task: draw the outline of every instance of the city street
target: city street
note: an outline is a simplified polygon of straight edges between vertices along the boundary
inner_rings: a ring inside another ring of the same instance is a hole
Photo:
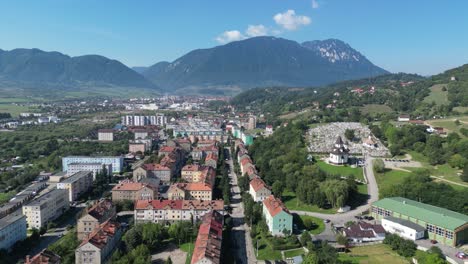
[[[229,152],[229,156],[226,162],[228,164],[230,172],[229,177],[232,184],[231,187],[231,203],[232,211],[231,215],[233,223],[233,227],[231,232],[231,237],[233,240],[233,249],[236,263],[248,264],[257,262],[250,234],[249,228],[244,221],[244,211],[243,204],[241,200],[241,193],[240,189],[238,185],[237,176],[234,171],[232,156],[230,152],[229,148],[224,148]]]

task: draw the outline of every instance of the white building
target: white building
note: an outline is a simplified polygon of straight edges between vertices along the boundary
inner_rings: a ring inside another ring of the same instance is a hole
[[[68,171],[68,168],[69,164],[80,163],[90,163],[111,164],[112,166],[112,173],[118,173],[122,172],[123,168],[123,157],[121,156],[98,156],[94,157],[88,156],[70,156],[62,158],[62,170],[64,171]]]
[[[425,228],[419,225],[408,220],[387,216],[382,219],[382,225],[386,232],[393,233],[391,234],[396,234],[401,237],[406,239],[413,240],[417,240],[425,237]]]
[[[333,164],[337,164],[339,165],[346,164],[348,163],[349,153],[348,144],[343,142],[341,136],[338,136],[338,137],[332,150],[329,156],[329,162]]]
[[[130,115],[122,116],[121,121],[122,125],[129,126],[137,126],[154,125],[163,126],[167,124],[167,117],[162,114],[159,114],[150,116],[136,115]]]
[[[12,213],[0,219],[0,250],[2,249],[9,250],[16,242],[27,238],[27,227],[26,218],[23,214],[19,213]]]
[[[249,188],[249,192],[255,202],[260,202],[264,201],[267,197],[271,195],[271,191],[264,181],[258,177],[255,177],[254,179],[250,181]]]
[[[86,192],[92,187],[93,177],[93,173],[90,171],[81,171],[74,174],[68,178],[61,182],[57,183],[57,189],[63,189],[68,191],[68,197],[70,203],[78,199],[80,195]]]
[[[102,129],[98,130],[98,140],[101,141],[109,142],[114,140],[114,131],[111,129]]]
[[[106,170],[108,176],[112,175],[112,164],[92,163],[72,163],[68,165],[68,170],[66,171],[66,175],[67,177],[72,175],[81,171],[88,171],[93,173],[93,180],[95,180],[97,174],[99,173],[103,170],[103,166]]]
[[[401,114],[403,115],[399,115],[398,120],[398,122],[409,122],[410,120],[410,116],[406,114]]]
[[[28,204],[23,206],[22,209],[23,213],[26,217],[27,224],[29,229],[35,228],[39,229],[44,226],[49,222],[59,217],[62,213],[66,211],[69,207],[68,190],[63,190],[55,189],[51,191],[34,200]]]

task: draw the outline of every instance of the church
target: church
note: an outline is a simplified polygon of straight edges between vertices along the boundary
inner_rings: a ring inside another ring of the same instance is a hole
[[[343,142],[341,136],[338,136],[333,149],[330,154],[329,158],[329,162],[332,164],[341,165],[346,164],[348,163],[349,153],[348,144]]]

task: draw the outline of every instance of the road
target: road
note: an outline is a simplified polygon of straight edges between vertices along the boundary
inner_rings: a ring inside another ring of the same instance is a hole
[[[360,215],[364,212],[370,209],[372,203],[378,200],[379,194],[378,186],[375,177],[373,170],[372,162],[373,158],[368,155],[365,160],[364,168],[367,178],[367,182],[368,194],[369,196],[366,204],[359,206],[354,209],[344,213],[332,214],[327,214],[311,212],[303,211],[291,211],[292,213],[296,213],[300,215],[307,215],[317,217],[323,219],[329,219],[333,224],[338,225],[343,225],[349,221],[355,221],[355,216]]]
[[[230,172],[229,176],[231,183],[231,203],[232,211],[231,215],[233,226],[231,233],[231,238],[233,243],[233,247],[232,249],[234,253],[236,263],[247,264],[255,263],[257,262],[253,248],[252,241],[250,235],[250,231],[248,227],[244,221],[244,209],[241,197],[241,192],[238,183],[237,175],[234,171],[232,156],[229,148],[225,148],[229,153],[229,157],[226,163],[229,167]]]

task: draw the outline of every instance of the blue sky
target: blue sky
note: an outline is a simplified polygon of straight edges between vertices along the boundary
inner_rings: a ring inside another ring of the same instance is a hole
[[[38,48],[49,51],[57,51],[73,56],[88,54],[98,54],[121,61],[129,66],[147,66],[163,60],[171,61],[193,49],[212,47],[228,41],[262,34],[273,35],[299,41],[333,38],[341,39],[362,53],[377,65],[393,72],[408,72],[426,75],[438,73],[450,68],[468,63],[468,1],[397,0],[389,1],[364,0],[360,1],[316,0],[240,0],[230,1],[212,0],[160,1],[100,0],[49,0],[31,1],[15,0],[5,1],[0,2],[0,49],[9,50],[16,48]]]

